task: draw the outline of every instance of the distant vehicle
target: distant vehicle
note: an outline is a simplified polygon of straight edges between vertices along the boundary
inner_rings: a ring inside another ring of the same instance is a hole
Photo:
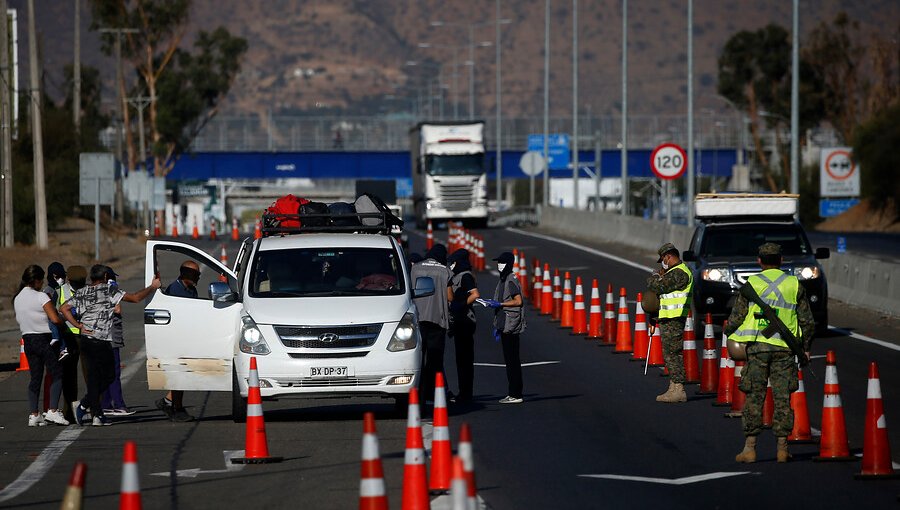
[[[757,260],[759,246],[767,242],[779,243],[783,251],[782,270],[797,277],[804,288],[814,316],[819,334],[828,328],[828,288],[825,274],[817,259],[830,258],[829,248],[819,248],[814,251],[801,224],[794,219],[798,204],[798,196],[783,194],[699,194],[695,202],[695,216],[698,222],[689,247],[681,256],[692,268],[694,276],[694,304],[698,315],[711,313],[715,322],[720,323],[727,319],[740,288],[750,276],[762,272]]]
[[[461,220],[478,227],[486,225],[488,216],[487,179],[485,165],[484,121],[462,121],[458,122],[423,122],[410,129],[411,170],[413,185],[413,201],[416,223],[421,229],[429,221]]]

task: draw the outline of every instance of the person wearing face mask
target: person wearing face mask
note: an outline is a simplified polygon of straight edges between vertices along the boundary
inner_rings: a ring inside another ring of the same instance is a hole
[[[687,398],[684,388],[685,376],[683,356],[683,333],[687,317],[690,311],[693,285],[692,272],[681,260],[679,252],[672,243],[665,243],[658,250],[658,261],[663,267],[647,279],[648,289],[658,294],[660,306],[658,321],[662,343],[665,364],[670,376],[668,390],[655,399],[660,402],[671,403],[686,402]]]
[[[493,300],[486,300],[487,305],[494,309],[495,316],[493,322],[495,339],[499,336],[502,346],[508,382],[508,395],[499,401],[502,404],[517,404],[523,402],[523,386],[520,355],[520,335],[525,329],[525,322],[523,300],[520,286],[517,275],[513,274],[514,255],[509,252],[504,252],[495,259],[500,275],[500,279],[495,290]]]
[[[450,318],[449,335],[454,339],[458,386],[459,391],[454,400],[457,404],[471,402],[473,398],[474,364],[474,335],[476,327],[476,318],[473,308],[473,304],[480,296],[476,280],[471,270],[470,253],[464,249],[458,249],[451,254],[448,259],[448,265],[453,275],[448,289],[450,302],[449,306]]]
[[[59,262],[52,262],[47,269],[47,286],[43,287],[43,292],[48,295],[52,303],[56,305],[57,309],[61,306],[62,288],[66,281],[66,272],[64,266]],[[69,355],[66,340],[62,332],[54,323],[49,323],[52,338],[50,343],[51,347],[58,349],[58,360],[61,361]]]

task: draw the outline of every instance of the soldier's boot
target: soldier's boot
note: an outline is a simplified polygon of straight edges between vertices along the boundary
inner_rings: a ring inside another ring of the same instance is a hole
[[[735,458],[736,462],[741,463],[754,463],[756,460],[756,450],[757,436],[748,436],[746,438],[744,448]]]
[[[669,385],[667,391],[661,394],[656,397],[656,401],[661,402],[666,402],[666,398],[670,397],[675,385],[675,383],[670,380]]]
[[[791,458],[788,448],[788,442],[786,437],[777,437],[777,463],[783,463],[788,462]]]
[[[661,396],[656,399],[659,401],[669,403],[675,403],[686,402],[687,400],[686,392],[685,392],[683,384],[679,383],[674,383],[670,392]]]

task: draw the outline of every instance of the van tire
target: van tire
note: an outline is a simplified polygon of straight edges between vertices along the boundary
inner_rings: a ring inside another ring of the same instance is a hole
[[[247,399],[241,396],[235,367],[233,368],[232,387],[232,416],[234,423],[242,423],[246,422],[247,412]]]

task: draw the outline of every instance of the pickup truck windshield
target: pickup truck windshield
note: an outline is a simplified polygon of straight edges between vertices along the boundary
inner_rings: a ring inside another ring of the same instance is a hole
[[[426,167],[429,174],[435,176],[476,175],[481,175],[484,171],[482,154],[471,154],[467,155],[431,155],[426,157]]]
[[[758,247],[768,241],[781,245],[784,256],[804,256],[812,253],[811,247],[799,227],[787,225],[755,225],[749,224],[745,226],[710,227],[706,230],[700,252],[702,257],[756,257],[758,253]]]
[[[253,265],[249,296],[263,298],[352,296],[400,295],[405,292],[402,267],[397,255],[393,250],[377,248],[304,248],[260,251]]]

